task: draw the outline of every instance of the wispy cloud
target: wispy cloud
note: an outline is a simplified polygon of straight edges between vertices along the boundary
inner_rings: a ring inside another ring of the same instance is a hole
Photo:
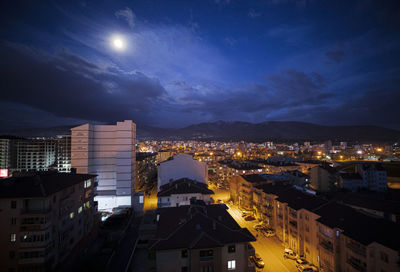
[[[260,17],[262,15],[261,12],[256,12],[256,10],[252,9],[250,9],[248,13],[248,15],[249,17],[254,19],[255,18]]]
[[[129,26],[129,27],[133,29],[135,24],[135,17],[136,17],[132,10],[128,7],[124,8],[126,9],[122,9],[115,12],[115,16],[118,18],[120,18],[126,20]]]

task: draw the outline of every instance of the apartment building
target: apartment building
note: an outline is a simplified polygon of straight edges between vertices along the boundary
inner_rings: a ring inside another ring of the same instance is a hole
[[[245,228],[241,228],[229,214],[225,205],[205,205],[198,201],[194,202],[190,205],[171,208],[159,208],[157,211],[157,232],[156,237],[149,249],[155,252],[156,258],[157,271],[172,272],[180,272],[184,271],[201,272],[249,271],[249,256],[254,255],[254,248],[250,246],[249,242],[255,241],[255,237]]]
[[[189,205],[191,201],[196,200],[200,200],[207,204],[211,204],[211,195],[215,193],[208,188],[206,184],[199,182],[186,178],[182,178],[161,186],[159,191],[157,195],[158,197],[158,207],[176,207],[184,205]]]
[[[194,180],[206,184],[208,179],[208,175],[207,166],[205,162],[200,162],[194,159],[192,155],[188,154],[179,154],[163,162],[161,162],[158,168],[158,192],[161,186],[167,184],[172,181],[177,179],[186,178]]]
[[[87,173],[97,175],[97,179],[98,183],[96,200],[98,203],[99,210],[112,210],[112,208],[120,206],[134,206],[132,195],[134,194],[136,156],[135,152],[136,138],[136,125],[130,120],[126,120],[112,125],[99,125],[85,124],[71,129],[71,164],[72,168],[76,168],[77,173]]]
[[[281,175],[267,174],[249,174],[247,175],[233,176],[235,177],[231,178],[230,185],[230,192],[231,200],[235,203],[240,207],[247,210],[254,210],[253,201],[253,191],[255,186],[263,184],[272,183],[283,183],[289,179],[285,176]]]
[[[80,245],[81,241],[93,230],[95,219],[97,215],[97,207],[93,199],[95,186],[94,175],[50,172],[39,172],[26,174],[5,179],[0,183],[0,233],[0,255],[1,271],[49,271],[53,269],[70,255],[71,251]]]
[[[346,271],[352,272],[359,271],[378,271],[382,272],[395,271],[400,271],[400,237],[398,234],[398,224],[388,221],[368,216],[353,209],[347,206],[333,202],[319,208],[316,212],[320,216],[317,220],[318,229],[320,268],[327,272]]]
[[[0,138],[0,169],[8,169],[10,174],[15,171],[21,172],[32,171],[46,171],[50,169],[55,169],[60,172],[70,172],[71,164],[71,153],[70,144],[71,138],[68,136],[60,136],[53,138],[49,138],[27,139],[9,136]]]
[[[329,201],[293,187],[282,185],[265,184],[255,187],[253,194],[253,203],[260,212],[256,214],[267,224],[275,230],[277,236],[285,246],[292,249],[309,262],[317,266],[323,271],[335,272],[344,271],[400,271],[399,261],[400,237],[398,233],[398,224],[356,210],[348,206],[340,204],[333,200]]]
[[[339,180],[337,171],[332,167],[326,164],[324,164],[319,166],[311,168],[310,173],[310,186],[312,189],[322,193],[332,191],[335,187],[336,184],[338,184]]]
[[[363,187],[368,189],[372,191],[383,192],[387,191],[387,173],[385,169],[383,168],[381,164],[377,163],[371,163],[367,164],[363,163],[359,163],[361,164],[356,164],[355,168],[356,172],[362,176],[363,183]]]

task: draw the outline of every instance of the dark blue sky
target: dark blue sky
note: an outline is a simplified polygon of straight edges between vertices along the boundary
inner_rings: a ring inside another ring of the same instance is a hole
[[[340,125],[371,124],[400,129],[400,1],[374,1],[260,0],[252,1],[222,0],[178,1],[145,0],[141,1],[43,1],[16,1],[1,7],[0,66],[0,118],[3,128],[36,127],[94,122],[113,122],[117,120],[132,119],[141,124],[165,127],[179,127],[195,123],[221,120],[258,122],[269,121],[302,121],[328,125]],[[110,45],[115,35],[122,37],[126,45],[125,51],[118,51]]]

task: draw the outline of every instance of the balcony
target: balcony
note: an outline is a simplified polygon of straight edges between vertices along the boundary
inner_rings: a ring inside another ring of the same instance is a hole
[[[33,209],[28,207],[26,208],[22,208],[21,211],[21,215],[45,215],[51,212],[51,207],[44,208],[38,209]]]
[[[356,270],[362,272],[368,271],[367,270],[364,262],[364,266],[362,265],[360,260],[352,258],[348,258],[346,262]]]
[[[319,245],[324,249],[330,253],[333,253],[333,244],[330,242],[325,240],[321,240],[323,241],[320,241]]]
[[[351,243],[347,243],[346,246],[349,249],[353,252],[364,257],[366,257],[366,251],[365,247],[349,242]]]

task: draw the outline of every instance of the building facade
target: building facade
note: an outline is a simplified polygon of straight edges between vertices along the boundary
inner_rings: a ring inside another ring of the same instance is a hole
[[[226,210],[228,208],[224,205],[209,205],[199,204],[192,202],[191,205],[183,206],[172,208],[162,208],[157,210],[157,234],[155,239],[149,249],[155,252],[157,271],[174,272],[190,271],[193,272],[206,272],[249,271],[249,256],[254,255],[254,248],[250,246],[249,242],[255,241],[254,236],[246,229],[239,226]]]
[[[134,192],[136,156],[135,152],[136,136],[136,124],[129,120],[125,120],[114,125],[97,125],[85,124],[71,129],[71,167],[76,169],[77,173],[87,173],[97,175],[97,179],[98,183],[96,201],[98,200],[99,210],[110,210],[115,207],[127,205],[132,207],[132,196]]]
[[[93,175],[47,172],[24,174],[25,176],[16,176],[2,180],[0,187],[0,207],[1,211],[0,230],[0,244],[3,245],[0,250],[1,271],[47,271],[54,270],[89,233],[93,231],[95,219],[97,215],[97,207],[94,201],[94,188],[95,184]]]
[[[207,183],[208,174],[206,162],[200,162],[194,159],[192,155],[186,154],[180,154],[174,156],[170,159],[160,163],[158,170],[158,192],[161,186],[167,184],[171,181],[183,178],[186,178],[194,180],[198,182]]]

